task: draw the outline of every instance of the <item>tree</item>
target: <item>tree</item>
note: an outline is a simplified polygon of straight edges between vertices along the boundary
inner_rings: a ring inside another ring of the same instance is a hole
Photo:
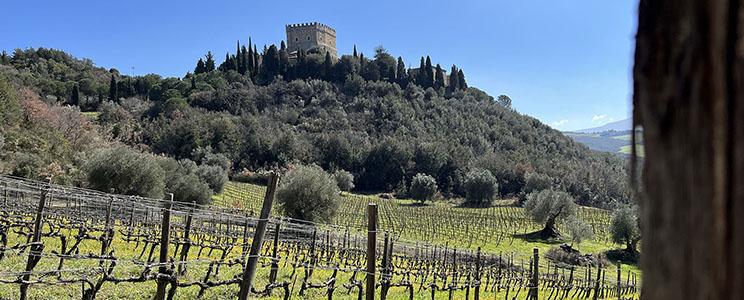
[[[580,244],[583,240],[592,239],[594,236],[594,232],[592,226],[584,222],[577,218],[570,218],[566,223],[566,227],[569,233],[570,238],[572,243],[571,245],[573,248],[573,244]]]
[[[17,124],[20,119],[21,113],[21,107],[15,92],[2,76],[0,76],[0,124],[3,127],[10,127]]]
[[[333,175],[340,190],[345,191],[351,191],[354,187],[354,176],[350,172],[343,170],[337,170]]]
[[[248,49],[246,70],[251,74],[255,74],[254,63],[254,55],[252,45],[252,41],[250,37],[249,36],[249,41],[247,49]]]
[[[498,187],[497,180],[490,171],[483,169],[476,169],[469,172],[466,176],[464,187],[466,194],[466,203],[475,206],[484,206],[489,205],[498,192]]]
[[[409,191],[410,197],[418,201],[423,204],[427,201],[432,200],[436,193],[437,193],[438,189],[435,179],[431,176],[422,173],[418,173],[413,177]]]
[[[433,87],[434,85],[434,72],[432,63],[430,58],[427,54],[425,62],[425,68],[423,71],[425,75],[425,87]]]
[[[333,62],[331,57],[330,52],[326,52],[323,64],[323,71],[322,78],[330,82],[333,78]]]
[[[444,77],[444,73],[440,65],[438,64],[437,64],[435,70],[436,68],[435,75],[435,79],[434,88],[437,89],[443,88],[445,86]]]
[[[289,69],[291,65],[290,64],[289,54],[284,41],[282,41],[281,44],[278,54],[279,58],[279,72],[282,76],[286,77]],[[330,62],[330,56],[328,52],[327,53],[327,54],[329,62]],[[332,67],[332,63],[331,61],[331,65]],[[332,72],[328,72],[329,74]]]
[[[117,89],[118,89],[116,80],[114,74],[111,74],[111,76],[109,88],[109,95],[108,99],[111,101],[118,101],[118,94]]]
[[[547,175],[533,172],[528,174],[525,178],[525,184],[523,188],[524,194],[529,194],[533,192],[545,190],[551,188],[553,183],[551,178]]]
[[[86,164],[85,168],[88,174],[87,179],[88,186],[93,189],[105,192],[111,192],[119,194],[132,195],[155,198],[162,198],[165,186],[164,181],[165,174],[163,170],[151,155],[143,154],[129,148],[123,146],[120,147],[96,151]]]
[[[358,58],[357,49],[356,50],[356,45],[354,45],[353,48],[353,56],[354,58]]]
[[[245,70],[243,68],[242,54],[241,50],[240,43],[241,42],[237,41],[235,59],[235,68],[239,73],[244,74]]]
[[[69,99],[69,104],[73,106],[78,106],[80,103],[80,94],[78,86],[78,84],[73,84],[73,86],[71,90],[70,101]]]
[[[468,85],[467,85],[463,71],[461,69],[459,70],[458,71],[458,85],[460,88],[461,89],[467,89]]]
[[[274,79],[275,76],[279,75],[280,68],[280,64],[278,51],[275,45],[271,45],[266,51],[263,56],[263,62],[262,62],[259,74],[262,81],[267,83]]]
[[[206,68],[203,60],[200,58],[197,63],[196,68],[195,66],[194,73],[195,75],[204,73],[206,72]]]
[[[424,71],[426,66],[425,63],[425,58],[422,56],[420,60],[420,64],[418,69],[416,73],[415,82],[420,86],[425,89],[427,87],[426,84],[427,83],[426,76],[426,72]]]
[[[409,79],[408,76],[407,72],[406,67],[402,58],[402,57],[399,56],[397,60],[396,73],[396,80],[400,87],[405,88],[408,84]]]
[[[448,90],[452,92],[453,92],[460,89],[458,73],[458,68],[454,65],[452,65],[451,70],[449,76],[449,85]]]
[[[205,72],[211,72],[215,70],[215,63],[214,58],[210,50],[205,57],[205,63],[204,61],[205,68]]]
[[[497,97],[497,102],[504,107],[508,109],[511,109],[512,105],[512,101],[509,96],[505,95],[501,95]]]
[[[287,215],[292,218],[316,222],[330,222],[338,209],[339,199],[339,189],[334,178],[316,165],[301,165],[288,173],[283,179],[281,184],[276,193],[277,200]]]
[[[535,192],[528,195],[524,207],[525,212],[531,217],[534,222],[544,224],[544,228],[536,234],[538,238],[545,239],[549,239],[562,237],[560,233],[557,229],[556,224],[559,221],[568,220],[575,217],[578,207],[575,203],[573,198],[566,192],[549,189]]]
[[[635,256],[638,254],[637,245],[641,239],[641,234],[637,211],[637,207],[621,207],[613,212],[610,228],[612,240],[617,244],[625,245],[626,247],[625,251],[629,254]]]

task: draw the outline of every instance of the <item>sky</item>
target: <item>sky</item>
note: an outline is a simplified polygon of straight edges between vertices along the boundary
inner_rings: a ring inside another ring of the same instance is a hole
[[[64,50],[79,58],[89,58],[99,66],[118,69],[122,73],[140,75],[150,73],[179,77],[192,70],[199,57],[211,50],[219,60],[228,51],[234,51],[237,42],[246,43],[249,36],[259,45],[277,43],[285,39],[285,24],[317,21],[336,28],[339,54],[350,53],[355,44],[359,51],[371,56],[376,46],[383,45],[393,56],[401,56],[408,65],[417,66],[421,56],[428,55],[447,70],[454,64],[464,70],[469,85],[482,89],[495,97],[502,94],[509,95],[516,111],[535,117],[557,129],[572,130],[593,127],[629,117],[632,86],[631,75],[638,0],[563,0],[559,1],[501,0],[356,1],[352,0],[276,1],[169,1],[103,1],[97,0],[71,1],[7,0],[1,5],[5,12],[0,20],[0,49],[10,52],[15,48],[46,47]]]

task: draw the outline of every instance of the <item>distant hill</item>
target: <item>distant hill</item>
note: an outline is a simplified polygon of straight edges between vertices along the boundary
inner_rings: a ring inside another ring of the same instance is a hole
[[[580,133],[598,133],[610,131],[619,131],[621,132],[626,131],[630,131],[632,127],[632,119],[628,118],[623,120],[613,122],[597,127],[578,130],[571,132]]]
[[[631,154],[631,130],[620,131],[610,130],[609,131],[585,133],[586,132],[565,132],[563,133],[576,141],[585,145],[592,150],[613,153],[625,157]],[[643,157],[643,144],[641,135],[638,136],[637,144],[641,147],[638,148],[638,155]]]

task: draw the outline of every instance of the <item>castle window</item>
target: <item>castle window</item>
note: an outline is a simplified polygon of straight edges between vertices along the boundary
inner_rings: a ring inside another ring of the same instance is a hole
[[[300,39],[296,38],[295,37],[295,41],[298,41]]]
[[[308,35],[307,40],[310,40],[310,36],[309,37]]]

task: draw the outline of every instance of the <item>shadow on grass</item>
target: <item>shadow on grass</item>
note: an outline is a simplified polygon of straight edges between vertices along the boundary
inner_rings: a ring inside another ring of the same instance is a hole
[[[624,264],[639,266],[638,265],[640,258],[640,253],[636,252],[627,251],[626,249],[612,249],[614,250],[609,250],[604,253],[608,260],[615,262],[620,262]]]
[[[426,202],[423,203],[416,201],[408,203],[400,203],[397,205],[404,207],[427,207],[432,205]]]
[[[513,237],[519,239],[523,240],[527,242],[536,243],[541,243],[551,245],[560,244],[566,242],[560,237],[546,238],[542,230],[524,234],[514,234]]]

